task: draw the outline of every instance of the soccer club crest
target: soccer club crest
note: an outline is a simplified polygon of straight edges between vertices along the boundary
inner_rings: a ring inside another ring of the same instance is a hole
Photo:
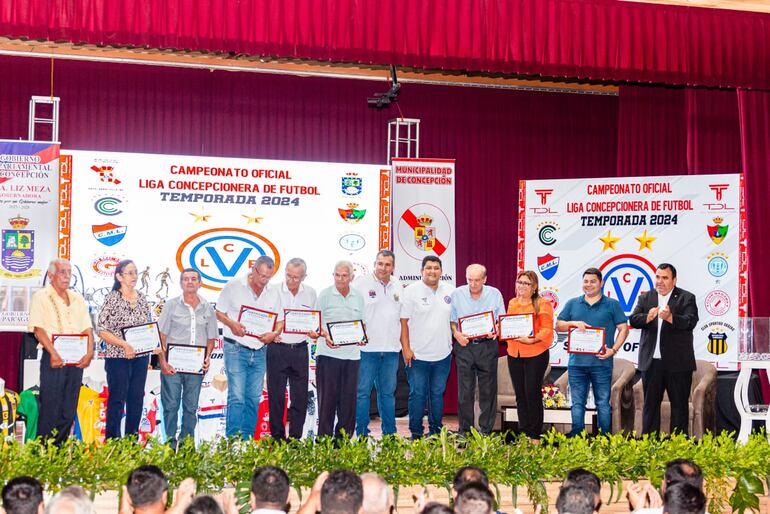
[[[347,203],[347,209],[338,209],[338,211],[343,220],[347,221],[348,223],[355,224],[361,221],[364,217],[366,213],[366,209],[358,209],[358,204],[354,203]]]
[[[92,232],[97,241],[107,246],[112,246],[122,241],[126,234],[127,228],[126,226],[119,226],[112,223],[105,223],[107,224],[96,225],[92,225]]]
[[[708,225],[707,230],[710,237],[715,244],[721,244],[725,238],[728,232],[729,226],[727,225],[721,225],[724,218],[718,217],[713,219],[714,225]]]
[[[425,252],[433,250],[436,244],[436,231],[434,226],[432,226],[433,220],[428,214],[421,214],[417,219],[417,226],[414,227],[414,237],[415,245],[417,249]]]
[[[707,349],[711,354],[716,355],[720,355],[726,352],[728,347],[727,342],[727,334],[722,332],[715,331],[708,334],[708,340]]]
[[[552,279],[555,275],[558,269],[560,258],[549,253],[545,255],[537,257],[538,270],[543,277],[547,280]]]
[[[362,183],[363,179],[359,177],[354,174],[348,174],[348,175],[341,177],[341,191],[346,195],[350,196],[354,196],[359,195],[362,191]]]
[[[8,220],[12,228],[2,230],[2,266],[10,272],[15,273],[25,272],[31,268],[34,262],[34,230],[26,230],[29,219],[17,216]]]

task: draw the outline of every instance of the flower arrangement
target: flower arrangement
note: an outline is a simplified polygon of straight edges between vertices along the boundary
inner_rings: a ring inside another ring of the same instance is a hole
[[[546,384],[541,387],[543,406],[546,408],[562,408],[567,406],[567,400],[564,394],[560,391],[559,387],[553,384]]]

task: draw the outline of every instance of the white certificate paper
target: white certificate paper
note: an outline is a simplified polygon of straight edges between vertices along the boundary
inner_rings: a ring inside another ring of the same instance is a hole
[[[76,365],[86,354],[88,350],[88,336],[81,334],[53,334],[52,339],[54,348],[61,358],[65,365]]]
[[[515,339],[521,337],[530,337],[534,336],[534,314],[530,313],[525,314],[503,315],[499,316],[500,336],[501,340]]]
[[[289,334],[306,334],[310,332],[320,333],[321,329],[321,312],[317,310],[284,309],[284,325],[283,332]]]
[[[150,322],[152,323],[122,328],[123,339],[130,344],[137,356],[150,353],[160,346],[160,337],[157,322]]]
[[[178,373],[199,374],[203,374],[203,367],[206,356],[206,348],[197,346],[169,344],[167,351],[167,361]]]
[[[494,337],[496,333],[494,313],[491,311],[481,313],[463,317],[458,319],[459,330],[470,339]]]
[[[272,312],[262,310],[246,306],[242,306],[239,314],[238,321],[245,327],[246,336],[254,338],[257,338],[263,334],[274,331],[277,319],[277,314]]]
[[[344,321],[327,323],[328,332],[334,344],[341,346],[352,345],[362,343],[366,344],[368,341],[365,331],[365,327],[363,321],[359,320],[354,320],[350,321]]]
[[[584,331],[576,328],[571,329],[568,334],[567,349],[569,353],[588,354],[599,354],[603,352],[605,347],[605,329],[601,328],[587,327]]]

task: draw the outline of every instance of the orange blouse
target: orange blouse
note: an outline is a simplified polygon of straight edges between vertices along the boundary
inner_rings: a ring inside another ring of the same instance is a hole
[[[535,337],[540,338],[539,342],[532,344],[527,344],[519,343],[518,340],[507,340],[507,353],[513,357],[533,357],[541,354],[549,349],[553,341],[554,335],[554,316],[552,304],[544,298],[540,298],[539,305],[539,314],[534,317],[534,323]],[[525,314],[530,313],[534,314],[534,306],[531,304],[521,305],[515,297],[509,301],[507,312],[509,314]]]

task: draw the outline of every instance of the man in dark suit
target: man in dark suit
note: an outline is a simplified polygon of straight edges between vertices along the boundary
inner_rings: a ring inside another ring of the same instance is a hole
[[[689,413],[688,404],[693,372],[696,368],[693,344],[693,331],[698,321],[698,308],[693,294],[677,287],[676,269],[671,264],[661,263],[656,271],[654,290],[641,295],[630,318],[631,327],[641,329],[638,369],[642,372],[644,396],[642,433],[646,434],[660,431],[660,406],[664,392],[668,393],[671,406],[671,432],[679,431],[687,435]]]

